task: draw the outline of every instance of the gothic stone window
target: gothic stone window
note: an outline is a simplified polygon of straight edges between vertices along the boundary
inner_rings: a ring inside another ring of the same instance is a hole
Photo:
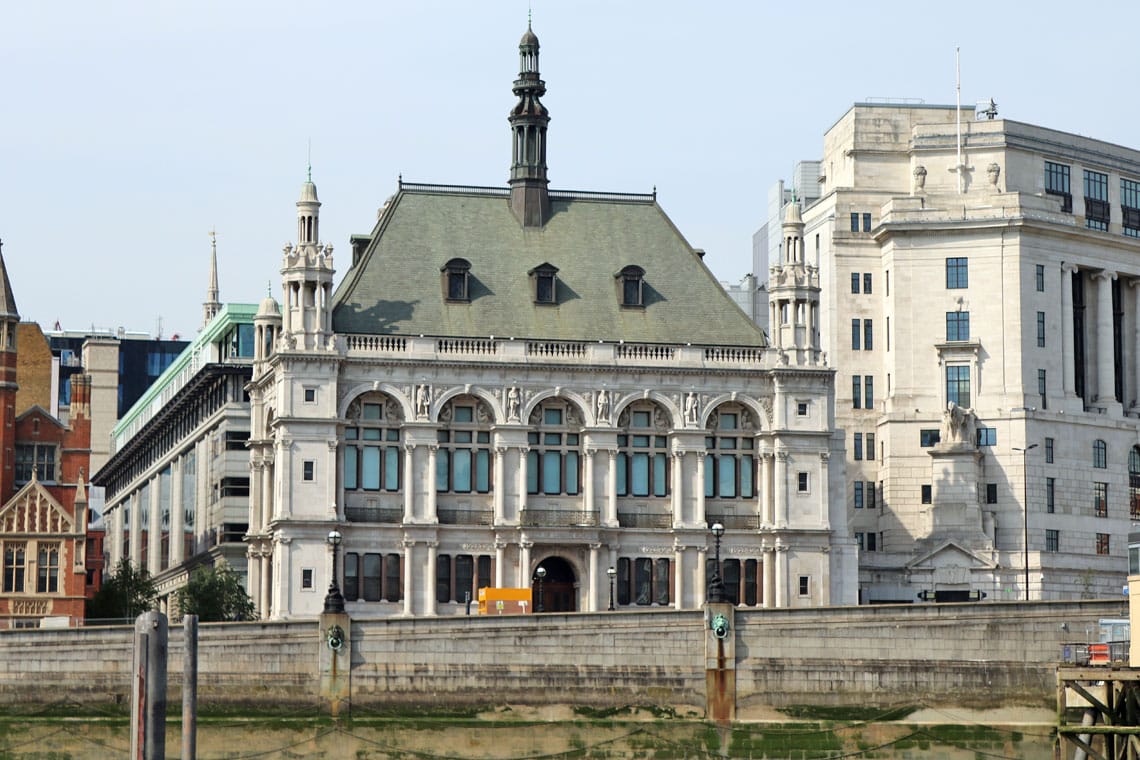
[[[529,422],[534,429],[527,434],[530,450],[527,454],[527,486],[529,494],[560,495],[576,495],[580,493],[581,434],[582,420],[578,409],[570,403],[558,400],[549,400],[541,404],[532,412]]]
[[[399,406],[384,394],[370,393],[351,403],[347,415],[349,422],[345,429],[342,468],[343,486],[346,491],[398,491],[400,487],[400,427],[402,416]]]
[[[635,264],[623,268],[615,277],[620,282],[621,290],[620,295],[622,307],[644,307],[644,280],[645,270]]]
[[[462,258],[452,258],[441,269],[444,279],[444,293],[446,301],[461,302],[470,302],[470,262]]]
[[[666,497],[670,493],[669,470],[669,455],[667,433],[669,426],[668,417],[660,407],[651,402],[639,402],[622,411],[618,424],[621,431],[618,436],[617,479],[617,495],[639,497]]]
[[[706,498],[734,499],[750,499],[755,497],[756,458],[754,454],[755,444],[755,425],[750,411],[740,405],[726,404],[719,407],[710,417],[706,435],[705,492]]]
[[[29,444],[17,444],[15,448],[15,481],[18,485],[30,481],[34,472],[37,479],[42,482],[54,482],[56,478],[56,446],[48,444],[36,443]]]
[[[37,578],[36,593],[59,593],[60,545],[55,543],[47,544],[42,543],[38,545]]]
[[[488,493],[491,489],[491,460],[490,437],[491,412],[485,403],[472,397],[467,397],[448,402],[441,411],[440,420],[443,426],[437,433],[439,445],[436,473],[438,493]]]
[[[3,569],[2,592],[7,593],[23,593],[25,589],[26,555],[26,545],[22,542],[3,542]]]

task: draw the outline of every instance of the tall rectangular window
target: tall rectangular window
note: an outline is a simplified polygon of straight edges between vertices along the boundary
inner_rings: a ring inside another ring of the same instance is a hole
[[[859,214],[856,212],[852,212],[850,215],[850,232],[859,232]]]
[[[853,486],[854,509],[864,509],[864,483],[861,481],[854,481]]]
[[[862,433],[853,433],[853,458],[856,462],[862,460],[863,456],[863,437]]]
[[[1045,161],[1045,192],[1050,195],[1060,196],[1061,202],[1061,212],[1072,213],[1072,203],[1070,177],[1070,167],[1067,165]]]
[[[872,273],[863,273],[863,290],[864,294],[872,294]]]
[[[1088,170],[1084,170],[1084,186],[1086,221],[1086,228],[1107,231],[1109,222],[1108,179],[1107,174]]]
[[[863,349],[869,351],[873,349],[873,319],[863,319]]]
[[[853,395],[852,408],[858,409],[861,405],[861,377],[855,374],[852,378],[852,397]]]
[[[953,257],[946,259],[946,285],[947,289],[960,289],[968,287],[968,257]]]
[[[1045,269],[1044,265],[1038,264],[1035,267],[1035,280],[1036,290],[1039,292],[1044,292],[1045,288]]]
[[[921,487],[921,504],[928,504],[932,503],[932,486],[929,484],[923,484]]]
[[[1122,232],[1125,236],[1140,237],[1140,182],[1121,178],[1121,187]]]
[[[1047,371],[1044,369],[1038,369],[1038,393],[1040,397],[1040,401],[1042,408],[1046,408],[1047,404]]]
[[[946,341],[965,341],[970,339],[970,313],[967,311],[946,312]]]
[[[970,367],[962,365],[951,365],[946,367],[946,395],[947,403],[952,402],[961,407],[970,408]]]
[[[1045,463],[1054,463],[1054,439],[1051,437],[1045,437]]]
[[[869,409],[874,409],[873,376],[864,376],[864,408]]]
[[[1093,487],[1094,516],[1105,519],[1108,515],[1107,502],[1107,492],[1108,484],[1105,482],[1094,482]]]
[[[1104,533],[1096,533],[1096,553],[1099,555],[1109,555],[1110,551],[1110,534]]]
[[[851,275],[851,294],[858,294],[860,291],[860,274],[853,272]]]
[[[1054,553],[1059,551],[1059,530],[1051,529],[1046,529],[1045,534],[1045,551],[1048,552]]]
[[[851,350],[860,350],[860,344],[862,332],[861,327],[861,321],[858,319],[851,319]]]
[[[1049,476],[1046,480],[1046,513],[1055,513],[1055,479]]]
[[[1036,314],[1036,329],[1037,347],[1045,347],[1045,313],[1039,310]]]
[[[871,232],[871,214],[866,212],[862,213],[863,232]]]
[[[998,501],[997,483],[986,483],[986,504],[996,504]]]
[[[875,433],[866,433],[866,459],[870,461],[875,459]]]
[[[865,483],[866,504],[866,508],[873,509],[876,507],[876,487],[874,481],[869,481]]]

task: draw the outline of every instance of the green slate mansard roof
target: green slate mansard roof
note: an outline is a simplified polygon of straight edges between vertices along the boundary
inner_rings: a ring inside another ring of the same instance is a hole
[[[651,195],[629,196],[550,191],[551,218],[541,227],[522,227],[510,209],[506,190],[401,184],[379,219],[367,247],[340,284],[333,298],[333,329],[342,333],[555,340],[765,346],[764,334],[729,297]],[[469,302],[447,301],[443,267],[457,257],[470,262]],[[630,264],[644,269],[643,308],[622,307],[620,272]],[[557,268],[556,305],[536,304],[532,271],[545,263]]]

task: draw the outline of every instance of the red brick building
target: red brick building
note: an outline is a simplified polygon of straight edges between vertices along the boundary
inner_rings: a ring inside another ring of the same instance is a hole
[[[85,484],[90,457],[90,379],[84,376],[72,379],[73,396],[68,421],[60,421],[37,403],[25,409],[18,408],[16,383],[18,354],[16,335],[19,318],[3,258],[0,254],[0,499],[0,628],[77,625],[83,620],[87,585],[87,500]]]

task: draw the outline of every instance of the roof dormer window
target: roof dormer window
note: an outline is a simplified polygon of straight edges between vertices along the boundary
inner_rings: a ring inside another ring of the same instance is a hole
[[[445,297],[447,301],[470,302],[469,274],[471,265],[467,260],[460,258],[455,258],[448,261],[441,269],[444,279]]]
[[[557,276],[558,268],[548,263],[544,263],[527,272],[532,279],[534,290],[534,300],[536,304],[557,305]]]
[[[621,289],[620,295],[622,307],[644,307],[644,269],[634,264],[623,268],[614,278],[619,280]]]

